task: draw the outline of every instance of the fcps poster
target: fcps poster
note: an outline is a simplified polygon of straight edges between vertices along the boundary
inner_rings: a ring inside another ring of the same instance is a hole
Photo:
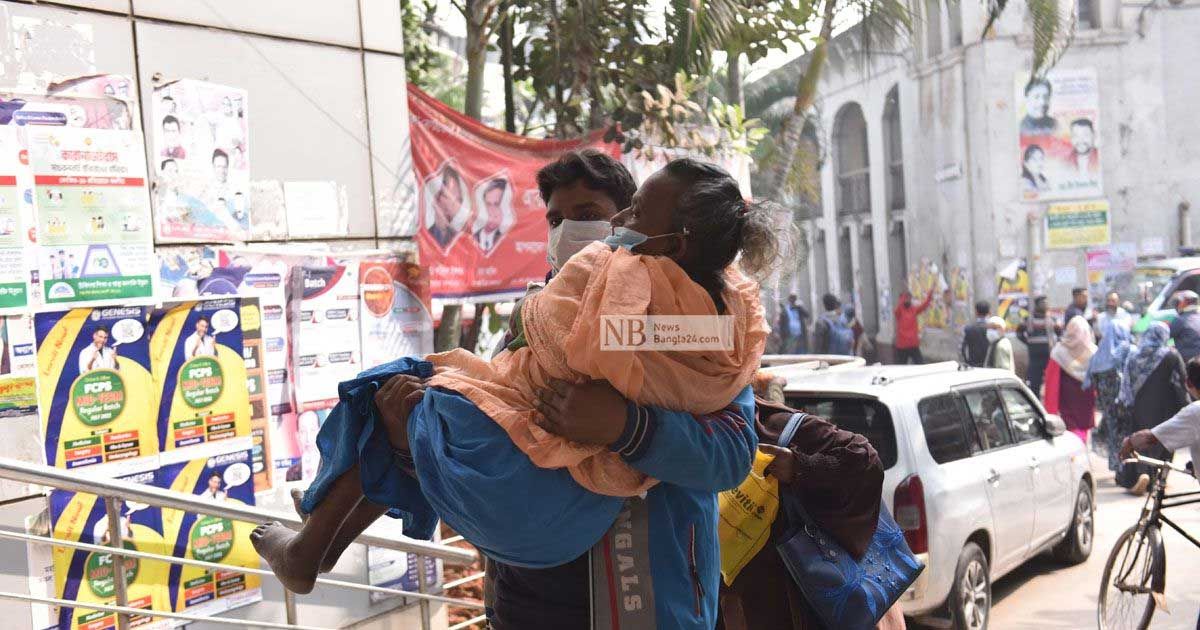
[[[547,226],[544,215],[545,209],[536,184],[536,171],[565,152],[592,146],[618,154],[616,145],[603,145],[599,133],[585,140],[560,141],[531,139],[491,129],[439,102],[409,84],[408,95],[413,162],[418,184],[418,244],[421,263],[429,269],[431,297],[450,302],[485,302],[521,296],[530,282],[542,281],[549,269],[546,259]]]

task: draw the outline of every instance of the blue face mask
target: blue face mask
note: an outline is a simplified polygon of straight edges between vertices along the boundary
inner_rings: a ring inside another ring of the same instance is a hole
[[[632,253],[633,249],[651,239],[659,238],[676,235],[687,235],[687,231],[678,232],[651,237],[632,229],[621,226],[613,228],[613,233],[603,241],[613,249],[624,248]]]

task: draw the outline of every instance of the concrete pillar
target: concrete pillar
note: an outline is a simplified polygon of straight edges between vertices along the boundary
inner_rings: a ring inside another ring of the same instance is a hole
[[[894,322],[890,315],[894,298],[891,289],[890,257],[888,252],[889,214],[887,195],[887,176],[889,167],[886,156],[884,135],[887,131],[883,123],[883,115],[887,90],[882,90],[883,96],[877,96],[864,114],[873,117],[868,120],[868,153],[870,168],[871,209],[870,218],[872,239],[871,243],[875,278],[876,302],[879,316],[877,341],[889,343],[894,339]]]
[[[847,219],[844,225],[849,234],[852,285],[850,289],[851,293],[851,301],[858,317],[863,319],[862,300],[861,291],[863,290],[861,278],[860,251],[860,219],[856,216]]]
[[[815,221],[810,220],[805,223],[804,237],[810,254],[809,260],[807,266],[807,271],[809,278],[810,295],[808,304],[810,312],[814,314],[821,312],[821,306],[817,278],[816,265],[814,261],[815,255],[815,246],[817,239],[816,229],[820,229]]]
[[[821,169],[823,218],[819,219],[825,235],[825,246],[827,285],[829,293],[838,296],[842,295],[839,258],[839,236],[837,221],[836,197],[837,183],[834,170],[834,159],[827,159]],[[833,143],[831,138],[828,142]]]

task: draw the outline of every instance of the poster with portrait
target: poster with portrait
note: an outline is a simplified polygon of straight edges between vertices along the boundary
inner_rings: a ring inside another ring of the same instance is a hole
[[[21,312],[30,303],[28,286],[33,252],[30,228],[34,225],[29,219],[28,213],[23,211],[18,176],[27,168],[19,162],[23,150],[15,128],[3,125],[0,129],[0,314]]]
[[[151,299],[156,270],[142,137],[137,132],[63,127],[41,127],[28,130],[29,157],[34,178],[33,196],[38,217],[37,270],[47,304],[76,305],[89,302]]]
[[[1101,160],[1098,82],[1094,68],[1078,69],[1056,68],[1042,78],[1019,74],[1016,79],[1016,111],[1020,142],[1020,164],[1022,199],[1029,201],[1090,198],[1103,195]]]
[[[32,321],[32,315],[13,315],[0,318],[0,419],[36,413],[37,405],[37,396],[35,384],[36,366]],[[14,445],[8,442],[10,448]]]
[[[249,238],[250,218],[250,183],[247,105],[247,92],[242,89],[194,80],[184,79],[157,86],[152,97],[150,122],[154,174],[154,199],[158,241],[223,242],[245,241]]]
[[[59,630],[92,630],[117,627],[116,614],[86,608],[88,603],[116,605],[116,560],[110,553],[80,550],[64,547],[51,547],[56,597],[80,603],[78,607],[59,607],[53,617]],[[104,502],[94,495],[54,489],[49,496],[49,512],[53,538],[66,541],[100,545],[110,545],[110,526]],[[125,557],[124,566],[128,607],[149,611],[169,611],[167,584],[169,566],[166,562]],[[163,516],[159,508],[131,501],[119,501],[121,544],[128,550],[160,554],[164,553]],[[169,620],[153,621],[147,616],[132,616],[130,627],[161,629],[174,627]],[[156,473],[150,471],[120,478],[131,483],[152,484]]]
[[[424,356],[433,352],[433,320],[431,316],[428,277],[423,268],[413,263],[390,260],[386,261],[364,261],[359,264],[359,275],[361,302],[362,369],[367,369],[406,356]]]
[[[38,382],[38,402],[46,464],[57,468],[72,469],[87,468],[89,474],[116,476],[141,472],[158,466],[158,445],[156,423],[159,399],[153,390],[147,329],[149,307],[112,307],[36,313],[34,324],[37,347]]]
[[[537,140],[493,130],[435,100],[409,84],[408,95],[413,162],[418,184],[418,229],[416,237],[422,264],[429,270],[431,297],[451,302],[486,302],[522,295],[529,282],[542,281],[549,269],[546,257],[547,228],[544,205],[535,182],[536,171],[566,151],[592,146],[617,153],[617,145],[604,145],[599,134],[582,141]]]
[[[168,303],[152,312],[150,319],[150,355],[155,390],[160,402],[157,420],[158,447],[164,463],[211,456],[218,453],[250,449],[250,407],[243,347],[240,299],[226,298],[194,302]]]
[[[176,557],[257,569],[261,561],[252,546],[249,535],[256,525],[225,518],[164,508],[162,512],[163,534],[167,549],[164,553]],[[164,465],[158,471],[154,482],[159,488],[193,495],[213,504],[256,505],[250,451],[239,451],[221,455]],[[215,615],[262,600],[261,576],[233,571],[214,571],[200,567],[171,564],[166,584],[169,600],[169,610],[207,616]]]

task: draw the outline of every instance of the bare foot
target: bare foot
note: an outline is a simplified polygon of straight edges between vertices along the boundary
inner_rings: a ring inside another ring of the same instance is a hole
[[[251,542],[258,553],[268,564],[276,576],[287,590],[299,594],[309,594],[313,589],[316,577],[316,567],[309,568],[307,563],[297,553],[294,542],[298,534],[277,521],[258,526],[250,535]]]
[[[303,511],[301,506],[303,499],[304,492],[294,487],[290,492],[291,499],[292,499],[295,511],[302,521],[302,522],[307,521],[309,515]]]

